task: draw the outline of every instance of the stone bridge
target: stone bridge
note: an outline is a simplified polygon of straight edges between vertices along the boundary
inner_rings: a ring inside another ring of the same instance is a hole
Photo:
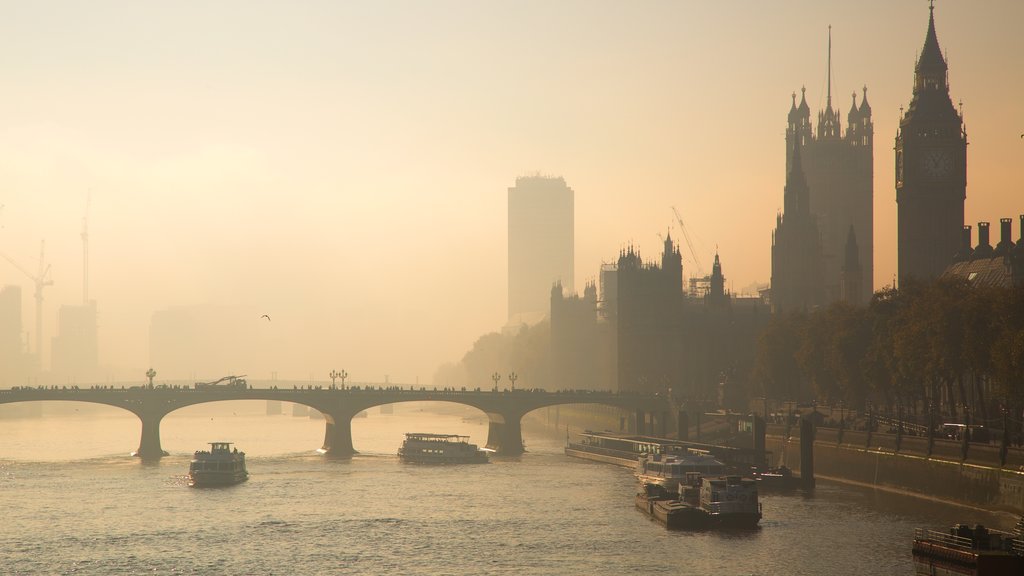
[[[415,389],[392,385],[363,385],[340,388],[278,382],[250,383],[246,387],[212,386],[196,389],[187,385],[133,386],[128,388],[111,386],[29,388],[25,387],[0,391],[0,404],[34,401],[66,401],[102,404],[124,409],[136,415],[142,422],[141,438],[135,455],[148,459],[159,458],[164,455],[160,439],[160,422],[167,414],[184,407],[204,403],[241,400],[272,400],[296,403],[316,409],[325,416],[326,428],[322,452],[332,456],[349,457],[356,452],[352,442],[351,421],[359,412],[384,404],[420,401],[444,401],[471,406],[485,413],[489,420],[487,447],[503,455],[521,454],[524,450],[521,432],[521,421],[524,415],[539,408],[572,404],[596,404],[612,406],[635,412],[638,432],[643,433],[647,422],[659,422],[664,431],[670,418],[675,418],[673,404],[667,396],[591,391],[493,390]]]

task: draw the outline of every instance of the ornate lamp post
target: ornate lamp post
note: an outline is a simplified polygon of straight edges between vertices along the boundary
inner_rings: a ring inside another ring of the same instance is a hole
[[[515,383],[518,378],[518,375],[514,371],[510,373],[508,377],[511,382],[511,389],[514,393],[515,387]]]
[[[495,384],[493,389],[495,393],[496,392],[498,391],[498,382],[500,381],[501,377],[501,376],[498,372],[494,372],[491,376],[491,377]]]
[[[348,374],[346,370],[342,369],[338,376],[341,379],[342,383],[341,389],[344,390],[345,388],[345,381],[349,375]]]
[[[329,375],[332,381],[331,390],[336,389],[336,385],[335,381],[340,375],[340,373],[335,370],[332,370]]]
[[[149,381],[148,387],[151,389],[153,388],[153,380],[156,375],[155,369],[149,368],[145,374]]]

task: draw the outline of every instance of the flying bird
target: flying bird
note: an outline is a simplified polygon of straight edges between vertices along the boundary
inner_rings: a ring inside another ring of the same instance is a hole
[[[265,318],[269,321],[271,321],[271,318],[266,314],[265,314],[261,316],[261,318]]]

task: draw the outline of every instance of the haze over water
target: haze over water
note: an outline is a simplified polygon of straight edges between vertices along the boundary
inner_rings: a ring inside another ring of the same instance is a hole
[[[397,405],[393,415],[374,411],[353,421],[354,444],[361,453],[349,461],[326,459],[315,453],[323,434],[323,421],[286,415],[264,416],[264,402],[241,402],[186,409],[167,417],[162,428],[164,445],[171,455],[149,466],[127,455],[139,438],[135,417],[114,415],[4,421],[4,446],[0,461],[0,506],[6,517],[0,525],[0,563],[6,573],[23,574],[169,574],[514,574],[587,575],[656,574],[911,574],[910,539],[914,526],[942,527],[966,518],[996,526],[1009,520],[960,508],[822,482],[813,496],[763,494],[764,519],[759,530],[745,533],[683,533],[667,531],[634,508],[635,479],[628,469],[569,458],[563,455],[564,434],[536,425],[545,419],[543,411],[523,433],[529,451],[520,458],[495,458],[492,464],[436,467],[401,464],[395,454],[406,431],[465,433],[478,445],[486,441],[487,424],[474,411],[436,403]],[[250,481],[227,489],[188,489],[184,478],[191,452],[213,439],[235,441],[247,454]]]

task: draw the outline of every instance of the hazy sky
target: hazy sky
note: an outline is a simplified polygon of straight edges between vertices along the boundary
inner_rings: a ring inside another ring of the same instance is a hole
[[[33,270],[44,238],[55,284],[46,290],[45,358],[60,304],[81,301],[81,225],[90,188],[91,296],[99,302],[101,363],[136,368],[148,365],[148,329],[152,311],[174,305],[243,303],[273,316],[273,336],[289,343],[280,353],[281,376],[306,377],[344,366],[356,380],[429,380],[439,362],[458,359],[477,337],[504,324],[506,309],[506,191],[518,175],[537,172],[563,176],[576,193],[576,282],[579,287],[630,242],[653,259],[678,206],[707,269],[718,245],[729,287],[737,291],[770,278],[770,237],[783,196],[786,118],[792,93],[805,84],[813,115],[825,104],[827,26],[833,25],[833,100],[846,117],[852,92],[867,84],[875,122],[875,286],[890,283],[896,267],[892,147],[900,108],[910,101],[915,57],[925,41],[927,0],[686,2],[286,1],[141,2],[2,1],[0,24],[0,250]],[[948,56],[952,97],[963,102],[969,141],[967,220],[998,220],[1024,212],[1024,110],[1024,1],[938,1],[935,9],[939,42]],[[32,286],[18,271],[0,259],[0,284],[23,284],[25,327],[33,327]]]

